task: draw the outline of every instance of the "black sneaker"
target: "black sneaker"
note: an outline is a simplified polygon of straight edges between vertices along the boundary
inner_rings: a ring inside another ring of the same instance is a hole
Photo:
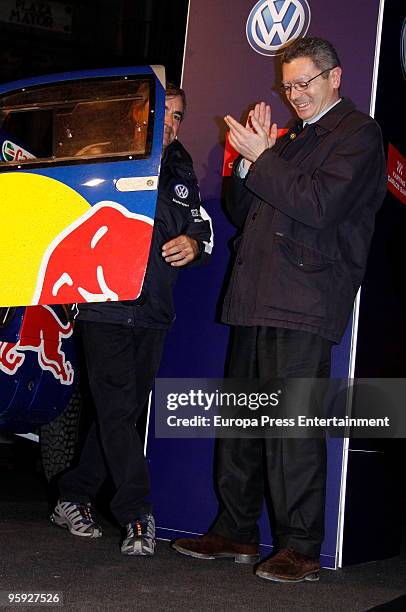
[[[126,525],[126,535],[121,546],[121,553],[128,555],[136,555],[151,556],[154,554],[156,542],[155,541],[155,521],[152,514],[148,514],[133,520]]]
[[[95,521],[92,515],[91,503],[77,503],[65,501],[58,501],[53,513],[50,517],[51,522],[59,526],[67,528],[71,534],[84,537],[97,538],[102,536],[102,529]]]

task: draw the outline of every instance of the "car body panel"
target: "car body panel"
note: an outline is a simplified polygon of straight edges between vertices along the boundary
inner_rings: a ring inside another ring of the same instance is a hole
[[[4,341],[5,335],[1,334],[0,351],[0,430],[19,432],[30,431],[35,427],[49,422],[63,411],[69,400],[77,381],[76,357],[73,334],[73,325],[68,319],[66,311],[62,306],[40,306],[17,309],[9,324],[16,330],[16,325],[20,324],[17,341]],[[21,322],[21,310],[25,311]]]
[[[63,304],[85,301],[97,301],[136,298],[141,290],[148,257],[155,212],[162,146],[165,105],[164,72],[162,67],[139,67],[84,71],[45,76],[0,85],[0,212],[5,233],[2,242],[2,266],[0,277],[0,431],[29,432],[59,416],[69,402],[78,381],[78,372],[73,328]],[[110,111],[124,109],[123,126],[132,125],[134,132],[122,151],[121,138],[110,137]],[[82,101],[74,91],[73,101],[69,98],[70,86],[81,88],[83,82],[85,94]],[[69,151],[69,138],[76,136],[80,154]],[[48,148],[36,149],[35,133],[48,144]],[[104,99],[105,88],[117,86],[120,91],[117,97],[110,92]],[[85,122],[89,108],[98,129]],[[21,125],[25,125],[32,138],[26,140]],[[44,132],[41,116],[47,119]],[[130,91],[135,82],[136,96]],[[86,141],[88,124],[92,129]],[[61,156],[57,150],[58,145],[64,150]],[[105,139],[99,140],[104,129]],[[39,90],[42,98],[36,101]]]

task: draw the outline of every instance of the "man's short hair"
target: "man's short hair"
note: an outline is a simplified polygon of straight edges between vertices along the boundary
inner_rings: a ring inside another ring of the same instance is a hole
[[[337,66],[341,66],[341,62],[333,45],[328,41],[324,39],[315,37],[305,37],[296,39],[284,49],[281,59],[281,64],[289,63],[295,59],[302,57],[310,58],[316,67],[321,71]],[[328,79],[328,73],[322,77]]]
[[[183,116],[185,115],[186,107],[186,96],[185,91],[181,88],[170,82],[166,82],[166,96],[171,97],[173,97],[180,96],[182,100],[183,106]]]

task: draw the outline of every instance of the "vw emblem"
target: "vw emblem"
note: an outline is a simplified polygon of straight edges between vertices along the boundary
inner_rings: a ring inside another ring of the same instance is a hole
[[[177,184],[174,189],[175,192],[178,197],[182,199],[186,199],[188,197],[189,193],[189,191],[185,185],[181,184]]]
[[[406,80],[406,17],[403,22],[400,45],[400,57],[403,74],[403,75]]]
[[[247,39],[251,47],[259,54],[274,56],[282,53],[281,47],[285,46],[288,42],[301,36],[305,36],[309,28],[311,15],[310,8],[307,0],[259,0],[252,9],[247,21],[246,30]]]

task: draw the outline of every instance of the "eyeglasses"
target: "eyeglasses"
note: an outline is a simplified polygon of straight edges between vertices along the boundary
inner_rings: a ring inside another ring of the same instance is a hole
[[[309,86],[312,81],[327,72],[337,67],[336,65],[332,67],[324,70],[307,81],[301,81],[293,83],[282,84],[280,89],[281,93],[285,94],[285,95],[289,96],[293,87],[297,91],[305,91]]]

